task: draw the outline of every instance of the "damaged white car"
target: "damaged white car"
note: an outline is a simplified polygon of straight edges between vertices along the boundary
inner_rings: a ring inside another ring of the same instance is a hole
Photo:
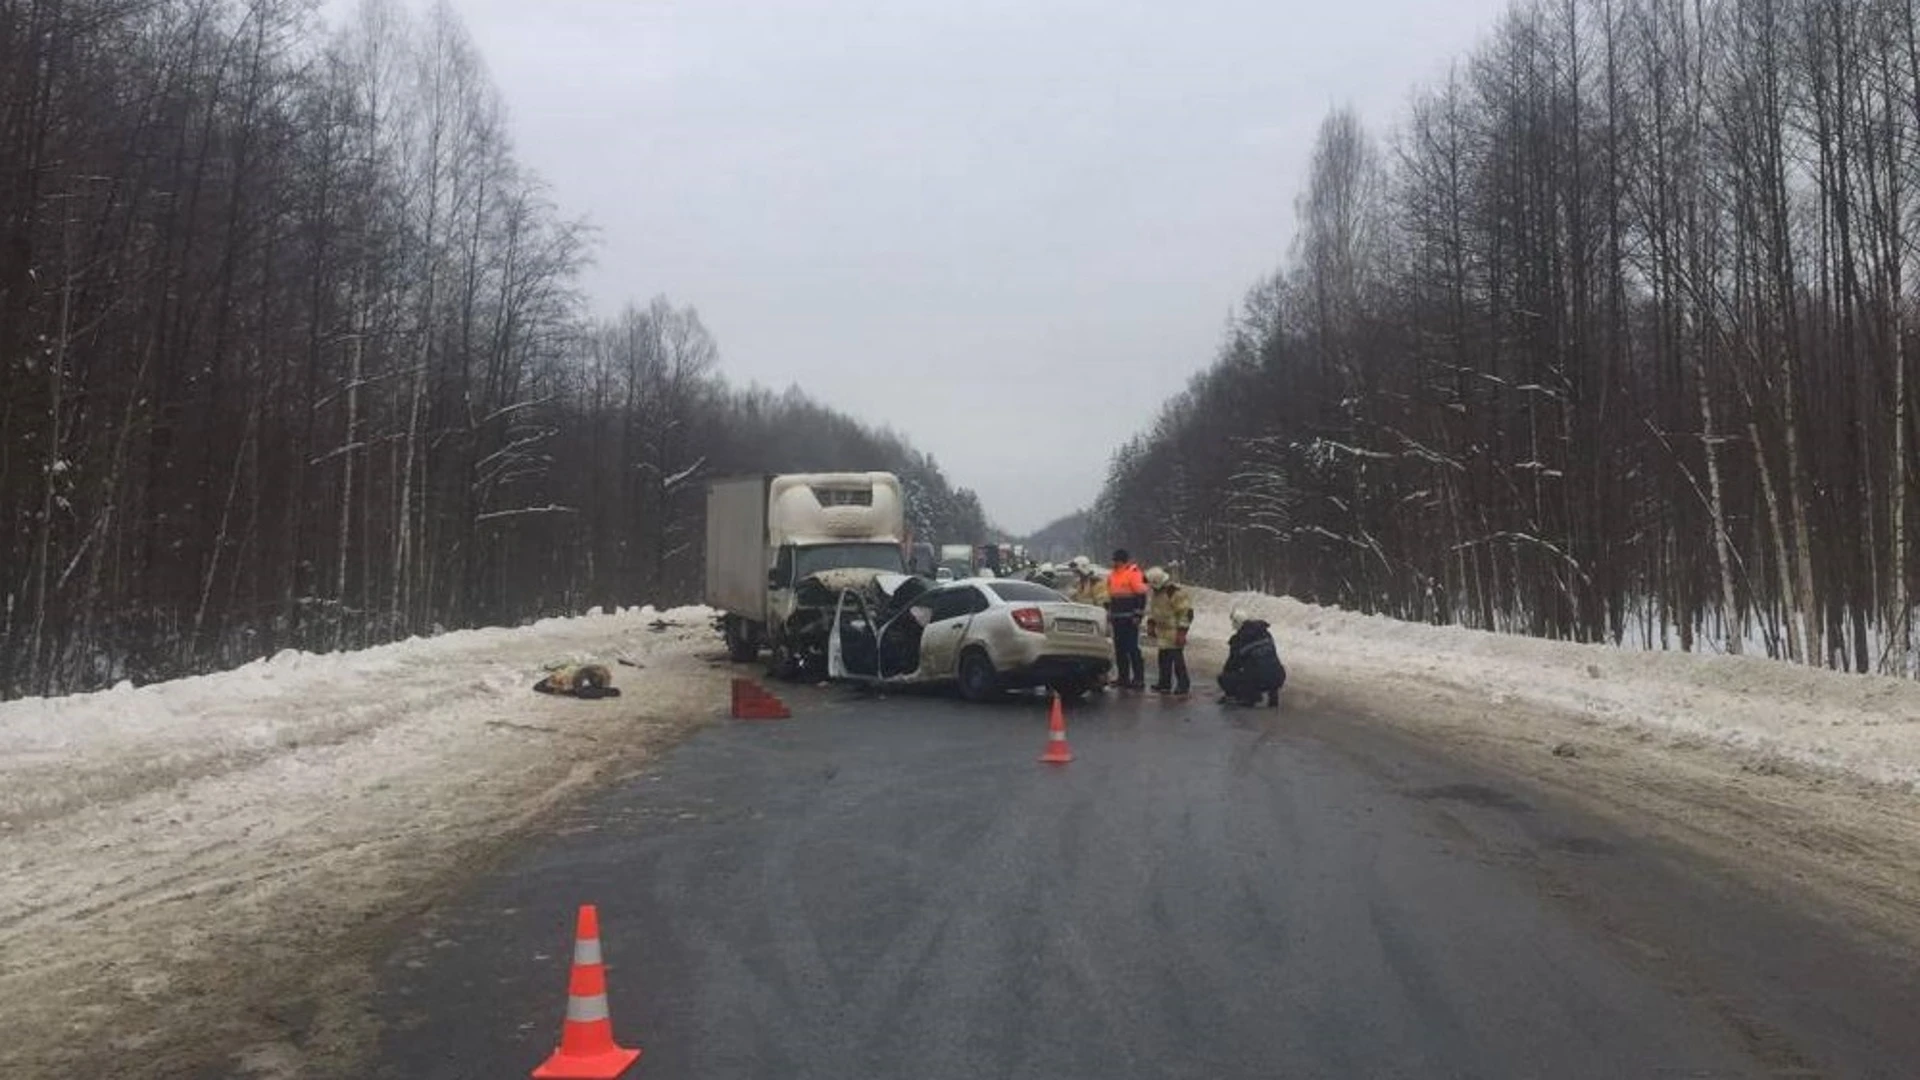
[[[826,650],[830,678],[879,685],[955,685],[968,700],[984,700],[1013,689],[1046,686],[1067,698],[1081,697],[1102,685],[1113,661],[1107,613],[1099,607],[1075,603],[1046,586],[1017,580],[973,578],[950,582],[883,573],[840,592]]]

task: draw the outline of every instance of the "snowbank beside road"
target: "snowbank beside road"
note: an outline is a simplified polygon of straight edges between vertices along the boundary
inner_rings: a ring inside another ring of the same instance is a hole
[[[727,674],[706,662],[716,645],[707,609],[642,610],[546,621],[525,628],[464,631],[341,654],[284,654],[231,671],[149,686],[0,704],[0,977],[0,1076],[118,1075],[87,1053],[140,1051],[144,1076],[190,1075],[208,1046],[289,1040],[306,1045],[364,1037],[345,985],[365,976],[349,939],[390,916],[418,889],[477,855],[566,792],[715,713]],[[531,692],[544,664],[574,658],[610,665],[622,697],[586,702]],[[261,1075],[298,1076],[299,1068],[263,1069]]]
[[[706,608],[688,608],[662,614],[645,607],[615,614],[540,621],[528,627],[467,630],[342,653],[313,654],[289,650],[226,672],[84,694],[0,702],[0,830],[9,830],[79,807],[117,799],[298,750],[339,744],[403,721],[418,723],[424,708],[459,726],[459,705],[526,704],[524,692],[539,677],[541,664],[580,657],[615,664],[617,657],[652,652],[650,626],[657,621],[705,630]],[[615,666],[617,683],[632,679],[640,669]]]
[[[1240,602],[1273,624],[1283,655],[1297,678],[1330,675],[1400,682],[1405,685],[1438,684],[1485,698],[1489,722],[1524,723],[1527,709],[1549,710],[1611,727],[1634,727],[1684,743],[1723,747],[1757,764],[1789,762],[1920,792],[1920,682],[1814,669],[1762,658],[1627,650],[1393,620],[1267,596],[1238,596],[1195,589],[1201,613],[1197,631],[1225,638],[1230,607]]]

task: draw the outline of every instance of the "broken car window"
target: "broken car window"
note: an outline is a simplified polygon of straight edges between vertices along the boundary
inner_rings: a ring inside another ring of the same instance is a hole
[[[924,601],[931,609],[933,622],[970,615],[985,609],[986,601],[972,585],[935,592]]]

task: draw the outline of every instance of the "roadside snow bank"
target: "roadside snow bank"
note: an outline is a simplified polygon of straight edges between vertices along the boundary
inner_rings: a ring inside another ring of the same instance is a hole
[[[1920,792],[1920,683],[1887,677],[1844,674],[1761,658],[1628,650],[1394,620],[1273,597],[1195,590],[1199,611],[1196,633],[1225,638],[1229,609],[1238,602],[1272,623],[1292,679],[1340,676],[1436,683],[1480,695],[1502,715],[1529,708],[1558,711],[1612,726],[1633,726],[1683,742],[1721,746],[1758,763],[1786,761]]]
[[[109,1075],[85,1055],[138,1046],[152,1076],[195,1074],[192,1055],[223,1043],[270,1037],[275,1015],[315,1015],[296,1040],[354,1039],[351,997],[323,972],[354,967],[347,937],[397,913],[413,891],[475,856],[563,794],[714,714],[726,673],[707,662],[716,645],[707,608],[649,609],[460,632],[340,654],[286,653],[230,671],[147,686],[0,705],[0,966],[0,1076]],[[545,664],[589,659],[610,666],[620,698],[586,701],[533,693]]]
[[[519,703],[544,663],[593,658],[613,666],[619,654],[648,652],[652,642],[625,640],[659,621],[705,627],[707,608],[682,608],[662,614],[649,606],[616,614],[542,620],[526,627],[464,630],[349,652],[318,654],[288,650],[237,669],[134,688],[129,684],[87,694],[0,702],[0,832],[70,809],[300,749],[340,743],[414,715],[424,705],[478,704],[506,698]],[[636,673],[634,668],[616,667],[616,684]]]

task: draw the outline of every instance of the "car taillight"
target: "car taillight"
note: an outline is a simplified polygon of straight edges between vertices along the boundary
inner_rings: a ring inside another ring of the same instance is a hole
[[[1044,621],[1043,612],[1037,608],[1020,608],[1011,611],[1011,617],[1017,626],[1026,631],[1036,633],[1044,633]]]

